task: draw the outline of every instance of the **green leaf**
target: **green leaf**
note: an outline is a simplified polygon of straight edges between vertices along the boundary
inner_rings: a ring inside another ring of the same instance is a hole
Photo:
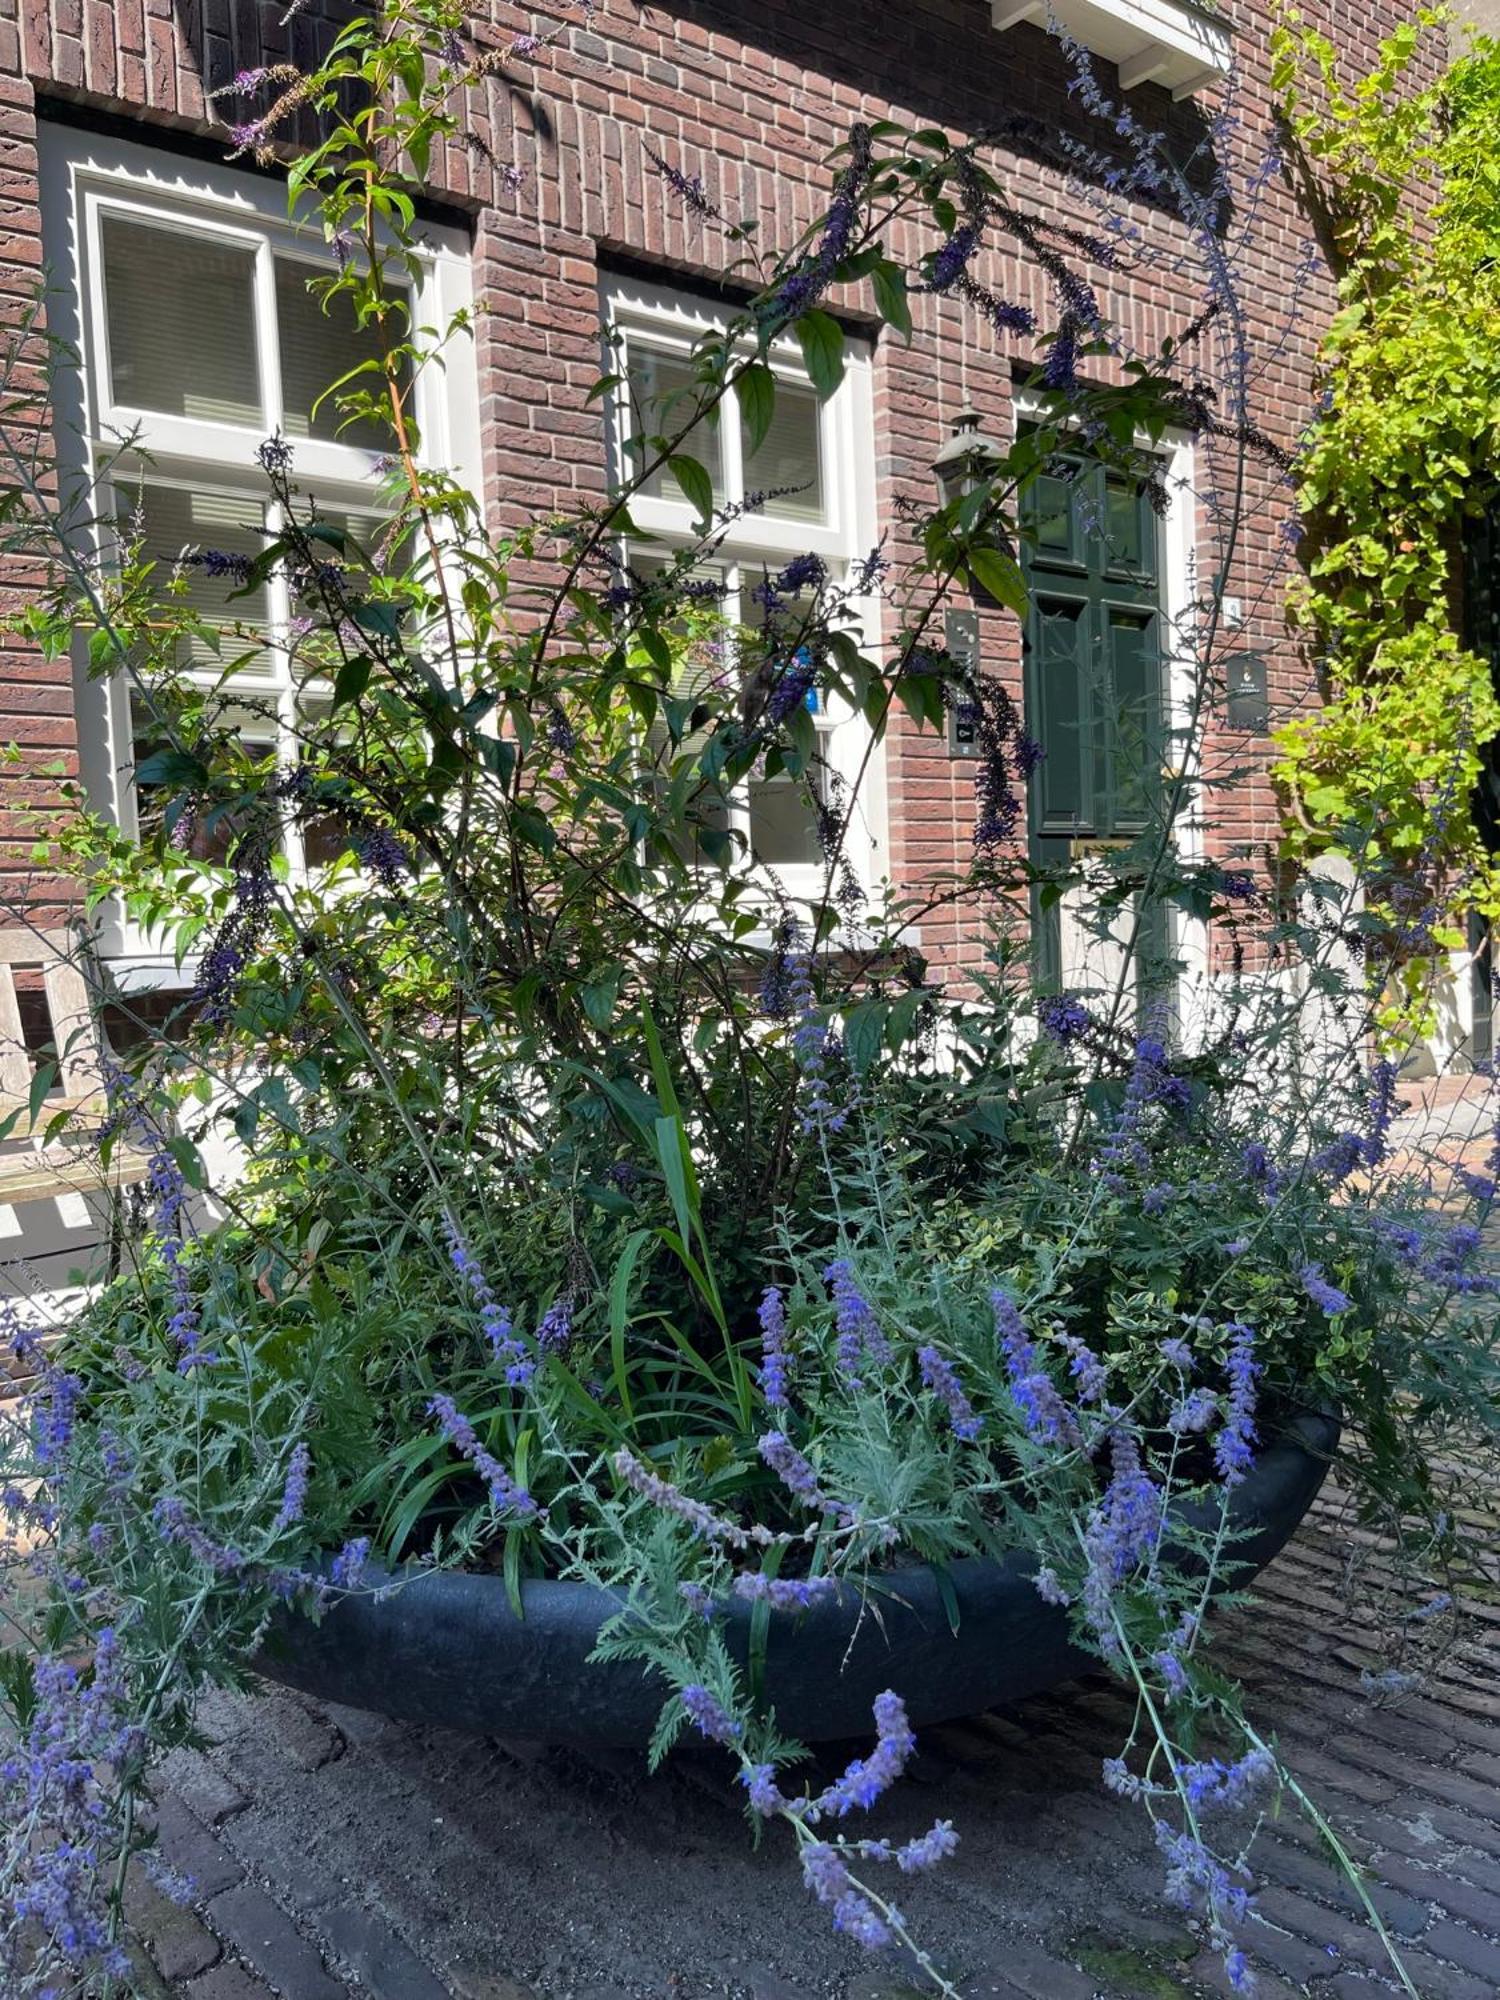
[[[614,1390],[628,1423],[635,1423],[629,1385],[629,1375],[625,1346],[630,1291],[636,1265],[644,1248],[653,1240],[650,1230],[637,1230],[626,1242],[611,1283],[609,1313]]]
[[[887,1013],[887,1003],[882,1000],[871,1000],[859,1004],[849,1012],[844,1021],[844,1050],[851,1068],[857,1074],[864,1074],[879,1053],[883,1043]]]
[[[757,361],[746,366],[736,378],[735,387],[745,434],[745,457],[753,456],[767,436],[774,415],[776,388],[774,373],[764,363]]]
[[[156,752],[136,765],[135,775],[138,786],[169,785],[197,790],[207,784],[210,773],[200,760],[181,751],[169,749]]]
[[[793,326],[808,374],[820,396],[826,398],[839,387],[843,379],[845,339],[843,329],[831,315],[815,307],[802,315]]]
[[[913,329],[905,273],[899,266],[883,258],[872,270],[871,279],[877,308],[882,318],[910,341]]]
[[[357,702],[366,691],[373,669],[373,662],[369,656],[361,653],[344,659],[336,677],[330,709],[331,713],[348,704]]]
[[[969,550],[966,555],[967,566],[974,581],[997,602],[1021,617],[1027,613],[1029,599],[1022,571],[1015,560],[994,547],[982,545]]]
[[[581,991],[580,997],[587,1018],[594,1027],[601,1030],[607,1027],[613,1018],[622,976],[622,968],[616,966],[605,977],[586,986]]]
[[[711,478],[705,467],[696,459],[685,454],[674,454],[668,458],[667,465],[669,471],[703,523],[707,523],[713,512],[713,491]]]

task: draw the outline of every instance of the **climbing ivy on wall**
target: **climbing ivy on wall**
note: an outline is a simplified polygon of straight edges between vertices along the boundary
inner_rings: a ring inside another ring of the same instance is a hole
[[[1458,922],[1469,909],[1500,917],[1500,858],[1487,853],[1472,807],[1484,747],[1500,730],[1490,662],[1464,647],[1460,598],[1465,527],[1500,495],[1500,43],[1481,41],[1438,75],[1431,72],[1447,19],[1427,10],[1384,42],[1374,70],[1346,84],[1335,45],[1289,13],[1273,33],[1273,78],[1300,193],[1338,278],[1339,308],[1323,347],[1323,399],[1299,460],[1303,566],[1289,608],[1323,674],[1325,705],[1279,731],[1275,774],[1286,803],[1286,847],[1292,859],[1343,851],[1356,862],[1409,989],[1436,952],[1463,944]]]

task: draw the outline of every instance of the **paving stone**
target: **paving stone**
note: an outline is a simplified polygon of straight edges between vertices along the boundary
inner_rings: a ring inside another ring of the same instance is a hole
[[[349,1882],[321,1864],[275,1814],[274,1808],[267,1812],[254,1807],[233,1821],[231,1835],[235,1856],[253,1873],[274,1884],[283,1901],[299,1912],[311,1913],[328,1904],[348,1902],[350,1891]]]
[[[1032,2000],[1095,2000],[1096,1983],[1075,1965],[1061,1961],[1029,1941],[1015,1940],[989,1964],[978,1970],[976,1977],[998,1977]]]
[[[1204,1951],[1185,1968],[1198,1987],[1205,1988],[1212,1994],[1228,1996],[1230,2000],[1241,2000],[1224,1969],[1222,1953]],[[1307,1989],[1300,1985],[1294,1986],[1258,1965],[1255,1971],[1255,2000],[1302,2000]],[[1363,2000],[1373,2000],[1372,1988],[1366,1987]],[[1253,1939],[1246,1938],[1247,1951]]]
[[[277,1744],[299,1769],[311,1772],[343,1755],[346,1743],[338,1728],[329,1720],[310,1713],[297,1704],[288,1702],[279,1705],[274,1719],[273,1732]]]
[[[190,1982],[185,1989],[185,2000],[272,2000],[270,1989],[242,1967],[226,1962]]]
[[[1465,1970],[1490,1979],[1493,1991],[1500,1992],[1500,1945],[1457,1923],[1446,1921],[1434,1927],[1423,1940],[1424,1948],[1437,1958],[1459,1965]]]
[[[1382,1876],[1415,1899],[1426,1898],[1447,1913],[1481,1931],[1500,1932],[1500,1896],[1493,1887],[1485,1887],[1469,1881],[1451,1865],[1440,1861],[1426,1867],[1404,1856],[1384,1855],[1377,1865]]]
[[[155,1815],[158,1847],[164,1859],[174,1870],[190,1879],[199,1900],[211,1898],[242,1880],[243,1869],[218,1838],[176,1797],[168,1793],[158,1800]]]
[[[163,1894],[134,1868],[125,1890],[124,1911],[132,1931],[144,1940],[150,1957],[164,1979],[175,1982],[196,1976],[215,1964],[221,1956],[221,1945],[192,1912]]]
[[[364,1988],[378,2000],[451,2000],[447,1989],[419,1959],[403,1938],[381,1919],[355,1905],[343,1904],[319,1911],[318,1930],[333,1953],[353,1968]]]
[[[459,1964],[446,1967],[445,1976],[449,1990],[456,2000],[539,2000],[533,1988],[490,1970]],[[768,1995],[765,2000],[780,2000],[780,1996]],[[798,1995],[796,2000],[805,2000],[805,1995]]]
[[[1340,1911],[1364,1919],[1364,1908],[1359,1891],[1332,1862],[1277,1840],[1259,1842],[1254,1851],[1254,1866],[1264,1882],[1293,1889],[1332,1904]],[[1417,1938],[1432,1920],[1427,1898],[1414,1897],[1368,1874],[1361,1885],[1380,1916],[1398,1937]]]
[[[178,1748],[162,1759],[158,1782],[183,1800],[198,1819],[214,1827],[246,1808],[248,1797],[226,1775],[201,1752]]]
[[[328,1974],[317,1951],[297,1930],[285,1913],[255,1884],[247,1882],[214,1898],[206,1910],[210,1922],[244,1959],[287,2000],[346,2000],[346,1987]]]
[[[1497,1982],[1495,1977],[1482,1977],[1432,1958],[1425,1951],[1403,1950],[1402,1961],[1423,2000],[1496,2000]]]

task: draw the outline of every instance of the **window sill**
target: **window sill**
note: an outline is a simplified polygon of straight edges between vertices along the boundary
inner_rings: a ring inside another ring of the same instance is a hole
[[[992,0],[993,25],[1002,32],[1026,20],[1045,27],[1051,15],[1072,36],[1093,52],[1117,65],[1121,88],[1127,90],[1149,81],[1169,90],[1179,100],[1227,76],[1231,65],[1231,36],[1225,21],[1184,0]]]

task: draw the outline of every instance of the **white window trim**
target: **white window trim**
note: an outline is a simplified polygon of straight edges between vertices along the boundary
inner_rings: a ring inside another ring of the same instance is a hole
[[[1232,64],[1232,36],[1221,14],[1192,0],[991,0],[993,26],[1002,32],[1026,20],[1046,28],[1052,18],[1086,48],[1117,65],[1121,90],[1129,90],[1149,81],[1168,89],[1178,101],[1228,77]]]
[[[814,554],[824,559],[835,582],[876,546],[879,533],[876,514],[872,355],[866,343],[846,345],[843,383],[819,404],[819,457],[829,516],[823,524],[755,513],[730,522],[714,559],[729,568]],[[819,732],[821,755],[856,799],[844,846],[855,877],[868,893],[885,876],[888,848],[884,744],[870,751],[868,725],[835,699]],[[721,328],[733,310],[645,280],[611,274],[600,279],[606,372],[623,373],[613,336],[644,335],[652,348],[688,357],[697,341]],[[632,494],[629,513],[638,528],[670,545],[695,542],[695,510],[686,499],[641,493]],[[820,900],[827,884],[823,865],[797,862],[757,870],[796,904]],[[623,442],[633,429],[628,390],[622,382],[609,399],[608,414],[611,475],[619,480],[628,470]],[[857,641],[867,652],[880,644],[880,603],[871,593],[848,600]],[[726,491],[732,496],[742,491],[739,425],[731,421],[719,424],[718,434]],[[810,387],[794,340],[775,341],[766,359],[778,378]],[[643,542],[641,553],[652,553],[661,545]]]
[[[288,219],[284,185],[243,170],[198,162],[151,146],[45,122],[38,129],[43,241],[50,261],[50,328],[79,356],[80,366],[59,375],[57,441],[64,479],[92,495],[102,462],[124,436],[139,428],[143,453],[121,462],[124,477],[148,464],[153,484],[185,483],[264,500],[268,489],[253,455],[270,427],[178,418],[114,403],[109,368],[99,223],[107,212],[248,246],[256,251],[258,357],[263,408],[280,408],[280,358],[264,335],[274,322],[274,254],[332,270],[333,260],[316,224]],[[91,804],[128,832],[136,826],[129,693],[120,676],[93,681],[81,661],[74,666],[81,772]],[[415,389],[423,462],[443,465],[470,491],[482,491],[478,459],[479,403],[471,346],[464,342],[446,352],[444,366],[422,371]],[[469,244],[461,231],[426,224],[416,251],[418,270],[415,323],[443,329],[473,302]],[[292,440],[297,482],[336,508],[367,512],[375,505],[375,454],[361,447],[305,438]],[[100,946],[122,988],[179,984],[193,974],[111,901],[101,911]],[[288,722],[292,688],[284,675],[271,686],[246,678],[246,694],[276,697]],[[94,555],[107,556],[106,529],[93,524]]]

